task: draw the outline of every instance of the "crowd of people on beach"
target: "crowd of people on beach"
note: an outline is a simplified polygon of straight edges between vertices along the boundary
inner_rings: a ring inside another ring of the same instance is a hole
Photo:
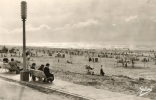
[[[61,63],[61,59],[71,57],[76,55],[78,56],[82,55],[88,58],[88,62],[91,63],[99,63],[101,58],[115,58],[117,64],[115,65],[118,65],[118,63],[124,64],[122,65],[126,67],[129,65],[127,64],[131,64],[133,69],[135,66],[135,62],[143,58],[143,57],[145,58],[145,55],[139,55],[137,52],[136,54],[135,53],[133,50],[133,52],[129,50],[127,51],[128,50],[123,51],[119,50],[105,50],[97,52],[94,50],[73,50],[75,49],[67,50],[69,49],[62,50],[58,49],[46,50],[34,49],[30,49],[26,52],[27,62],[27,69],[32,69],[42,71],[46,76],[47,77],[51,77],[54,75],[50,73],[50,69],[49,68],[50,64],[48,62],[46,65],[42,64],[38,68],[36,63],[29,63],[34,60],[30,60],[31,57],[37,57],[37,54],[39,54],[43,52],[43,56],[44,55],[49,52],[49,53],[53,54],[54,57],[58,59],[57,62],[60,63]],[[9,62],[8,58],[4,58],[3,60],[10,65],[10,68],[8,68],[10,72],[15,71],[18,75],[22,69],[23,71],[23,69],[19,67],[17,61],[15,61],[12,57],[10,61]],[[86,65],[85,68],[87,72],[87,74],[94,75],[95,75],[94,68],[93,69],[90,65]],[[98,72],[98,75],[104,76],[105,74],[104,69],[103,71],[103,66],[102,64]],[[67,59],[66,62],[66,63],[70,64],[74,64],[72,60]],[[36,77],[35,77],[30,73],[32,80],[36,80]],[[149,59],[145,60],[147,59],[143,59],[144,63],[145,62],[149,61]],[[33,56],[34,51],[36,54],[36,56]],[[19,50],[14,50],[17,51],[21,51]],[[133,55],[135,54],[136,55],[136,56]],[[149,58],[148,56],[147,58]]]
[[[28,69],[31,70],[31,69],[34,70],[42,71],[45,75],[48,80],[47,81],[44,77],[43,82],[52,82],[54,80],[54,76],[50,71],[50,67],[49,69],[50,64],[48,63],[45,64],[47,65],[41,64],[38,68],[36,64],[37,63],[32,63],[31,65],[27,65],[29,66]],[[18,74],[19,74],[21,70],[22,72],[23,68],[20,68],[17,61],[13,60],[15,59],[13,58],[12,57],[10,62],[8,58],[3,58],[3,63],[6,64],[6,63],[11,67],[7,67],[7,70],[8,68],[9,72],[11,72],[15,71],[17,75]],[[94,75],[94,68],[91,67],[86,65],[87,74]],[[103,69],[103,65],[101,65],[101,67],[99,71],[99,75],[102,76],[106,75],[105,74],[104,70]],[[32,80],[35,81],[36,81],[36,78],[38,78],[31,73],[30,74],[30,77],[32,77]]]

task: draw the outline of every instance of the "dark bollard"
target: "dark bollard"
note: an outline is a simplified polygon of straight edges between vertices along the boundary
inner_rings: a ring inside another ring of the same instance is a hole
[[[29,79],[29,71],[21,71],[20,74],[20,80],[23,81],[27,81],[28,83]]]

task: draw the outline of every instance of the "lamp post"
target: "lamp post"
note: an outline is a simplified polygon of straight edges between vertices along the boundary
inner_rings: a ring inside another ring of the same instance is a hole
[[[29,73],[26,68],[26,36],[25,27],[25,23],[27,16],[27,5],[26,1],[22,1],[21,4],[21,16],[23,24],[23,70],[20,74],[20,77],[21,81],[29,81]]]

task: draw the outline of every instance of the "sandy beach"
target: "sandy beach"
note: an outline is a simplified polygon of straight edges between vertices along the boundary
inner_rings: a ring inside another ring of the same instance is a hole
[[[117,60],[115,56],[109,57],[99,57],[95,55],[98,54],[102,54],[98,52],[100,51],[98,50],[92,50],[90,49],[84,50],[58,49],[60,48],[55,49],[49,48],[32,48],[32,47],[27,50],[31,51],[33,55],[30,57],[29,64],[30,66],[32,63],[36,63],[38,68],[41,64],[44,64],[49,63],[50,65],[51,72],[54,73],[55,77],[59,79],[63,80],[77,84],[88,86],[91,86],[96,88],[109,90],[111,91],[125,93],[123,94],[139,95],[139,91],[141,86],[152,87],[152,91],[148,94],[143,96],[143,97],[150,98],[154,100],[155,99],[156,91],[156,75],[155,77],[156,67],[155,62],[152,60],[146,63],[142,62],[142,59],[147,56],[140,56],[138,61],[135,62],[134,68],[133,69],[131,63],[128,63],[127,67],[123,67],[121,63],[117,64]],[[85,55],[87,54],[83,53],[89,51],[92,55],[92,51],[94,51],[94,57],[98,58],[98,62],[90,62],[89,63],[88,58],[92,56]],[[85,65],[90,65],[90,67],[94,68],[94,75],[88,75],[87,72]],[[17,55],[12,55],[12,57],[8,55],[9,59],[13,58],[21,62],[22,62],[22,57]],[[100,66],[103,65],[103,69],[105,73],[105,76],[100,76]],[[59,53],[65,54],[65,57],[60,56],[59,58],[57,55]],[[80,51],[84,52],[77,54],[71,52],[82,52]],[[37,55],[36,56],[33,52],[35,52],[38,51]],[[147,53],[147,50],[143,52]],[[73,63],[68,63],[67,61],[71,62]]]

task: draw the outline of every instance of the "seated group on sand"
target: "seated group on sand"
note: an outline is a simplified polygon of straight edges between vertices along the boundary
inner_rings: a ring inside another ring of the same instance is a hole
[[[9,72],[14,72],[15,70],[16,74],[19,74],[22,69],[18,66],[18,62],[13,59],[15,58],[11,58],[11,59],[10,63],[8,58],[4,58],[3,60],[3,64],[5,64],[2,66],[6,67],[4,68],[9,70]]]
[[[90,75],[94,75],[94,68],[93,68],[89,65],[85,65],[85,69],[87,70],[87,74]],[[105,72],[103,70],[103,65],[101,65],[100,71],[100,75],[103,76],[105,75]]]
[[[52,82],[54,79],[54,75],[51,73],[49,68],[50,64],[48,62],[44,67],[43,63],[37,70],[36,65],[36,63],[32,63],[32,64],[29,69],[30,75],[31,76],[33,81],[36,81],[36,77],[37,78],[40,80],[44,79],[43,80],[43,82],[48,82],[52,83]],[[16,72],[16,74],[19,74],[21,70],[22,72],[23,68],[20,68],[19,63],[18,65],[18,61],[15,61],[14,58],[13,59],[12,57],[10,62],[8,58],[4,58],[3,61],[3,68],[9,70],[9,72]]]
[[[36,63],[32,63],[31,67],[30,68],[30,76],[31,76],[33,81],[36,81],[36,77],[37,78],[42,81],[43,79],[43,82],[53,82],[54,78],[54,75],[51,73],[49,68],[50,64],[48,62],[44,67],[43,63],[37,70],[36,67]]]

